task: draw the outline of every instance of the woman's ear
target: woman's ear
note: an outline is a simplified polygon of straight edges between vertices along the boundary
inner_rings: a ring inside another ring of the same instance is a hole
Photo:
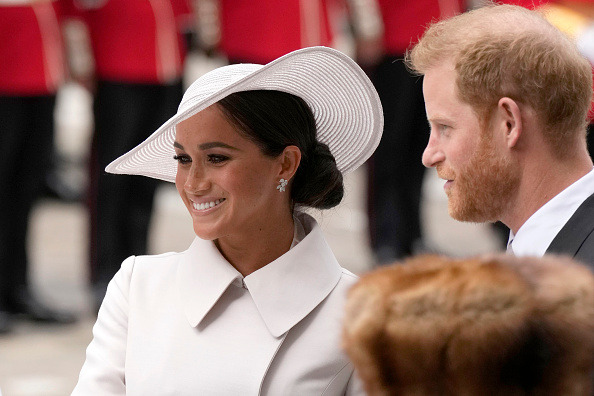
[[[301,150],[296,146],[292,145],[284,148],[283,152],[279,156],[281,168],[280,172],[278,176],[279,177],[287,180],[291,180],[298,168],[301,160]]]
[[[516,146],[523,130],[521,109],[516,101],[508,97],[504,97],[499,100],[497,110],[497,116],[496,125],[503,134],[503,138],[507,147],[512,148]]]

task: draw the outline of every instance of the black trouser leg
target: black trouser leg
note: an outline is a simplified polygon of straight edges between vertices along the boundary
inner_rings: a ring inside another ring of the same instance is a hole
[[[146,254],[148,233],[151,220],[154,194],[159,181],[145,177],[136,176],[113,175],[105,173],[104,168],[112,161],[140,143],[176,112],[182,93],[181,83],[169,86],[99,82],[94,106],[95,122],[95,131],[91,170],[91,188],[92,194],[90,198],[91,212],[91,280],[98,300],[101,299],[107,284],[119,269],[122,261],[131,254]]]
[[[28,268],[27,241],[29,217],[32,208],[41,191],[46,173],[50,164],[53,147],[54,124],[53,113],[55,105],[55,95],[36,97],[0,97],[0,187],[0,250],[0,310],[12,300],[16,299],[19,293],[26,291],[28,284]]]
[[[420,214],[421,194],[425,167],[422,164],[422,154],[428,141],[429,133],[422,92],[422,79],[409,73],[401,59],[394,56],[386,58],[375,70],[372,78],[381,99],[385,117],[384,132],[380,144],[368,163],[369,176],[368,195],[368,208],[370,235],[373,250],[379,262],[387,262],[408,256],[413,252],[414,244],[422,238]]]

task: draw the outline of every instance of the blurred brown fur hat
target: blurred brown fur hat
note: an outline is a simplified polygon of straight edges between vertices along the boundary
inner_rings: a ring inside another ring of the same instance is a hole
[[[594,275],[585,267],[563,257],[518,258],[507,254],[460,260],[434,256],[421,256],[391,266],[378,269],[362,277],[349,292],[344,326],[343,345],[370,395],[592,395],[594,356]]]

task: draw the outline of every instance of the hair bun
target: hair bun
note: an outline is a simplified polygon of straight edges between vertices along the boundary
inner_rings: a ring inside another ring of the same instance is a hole
[[[319,209],[326,209],[334,207],[340,203],[344,194],[343,176],[336,166],[336,162],[327,145],[316,141],[315,145],[303,156],[302,161],[296,173],[293,183],[292,194],[293,201],[297,204],[311,207]]]

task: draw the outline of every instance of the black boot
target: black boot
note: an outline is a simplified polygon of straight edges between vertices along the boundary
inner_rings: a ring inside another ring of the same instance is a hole
[[[13,324],[13,319],[10,313],[9,313],[5,311],[0,311],[0,335],[6,334],[10,332],[12,330]]]

